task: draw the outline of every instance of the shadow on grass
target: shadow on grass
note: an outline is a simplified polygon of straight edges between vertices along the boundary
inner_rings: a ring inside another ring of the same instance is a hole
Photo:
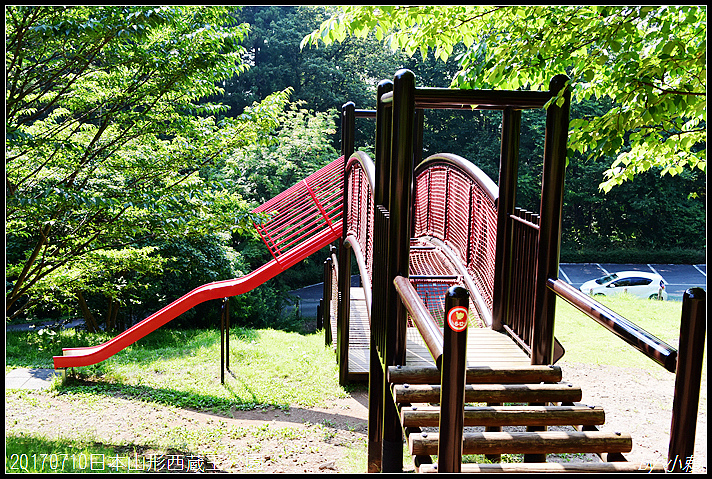
[[[201,394],[168,388],[156,387],[145,385],[132,385],[85,379],[69,375],[65,384],[57,388],[59,395],[79,393],[84,394],[100,395],[176,407],[229,416],[231,408],[246,409],[269,406],[280,408],[285,408],[289,406],[285,404],[260,403],[256,400],[256,396],[252,393],[249,397],[242,397],[231,388],[226,388],[231,394],[232,398],[222,398],[207,394]]]
[[[65,384],[57,389],[58,395],[81,394],[90,394],[175,407],[217,417],[269,422],[276,420],[298,424],[320,424],[330,428],[348,431],[366,432],[366,419],[345,413],[340,413],[340,409],[328,411],[276,402],[259,402],[254,393],[250,393],[249,385],[228,369],[224,388],[232,394],[232,398],[220,398],[212,395],[191,393],[168,388],[162,388],[143,385],[128,385],[98,381],[92,381],[70,376]],[[361,407],[368,408],[368,393],[365,387],[354,387],[351,392],[351,396]],[[230,381],[235,381],[248,391],[249,396],[240,396]]]

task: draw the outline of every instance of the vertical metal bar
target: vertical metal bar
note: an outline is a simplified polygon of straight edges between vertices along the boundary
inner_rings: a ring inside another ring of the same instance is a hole
[[[344,386],[348,381],[349,355],[350,327],[350,278],[352,254],[348,244],[340,241],[338,264],[339,264],[338,275],[337,334],[337,344],[339,364],[339,383]]]
[[[534,325],[531,346],[531,364],[536,365],[552,364],[554,344],[554,318],[556,294],[545,286],[549,278],[558,279],[564,180],[566,163],[570,97],[570,91],[568,87],[563,96],[565,102],[561,107],[553,103],[547,110],[543,171],[542,179],[537,268],[535,287]],[[568,78],[564,75],[557,75],[550,81],[550,90],[554,95],[567,86]]]
[[[444,335],[442,362],[439,435],[438,454],[438,472],[445,473],[460,473],[463,448],[463,437],[466,369],[467,335],[469,296],[468,291],[460,286],[453,286],[448,289],[445,300]]]
[[[321,318],[322,327],[325,327],[325,323],[330,321],[330,303],[332,295],[332,287],[331,283],[332,275],[332,260],[330,254],[323,264],[323,276],[324,278],[322,296],[322,306],[320,314]],[[331,344],[333,339],[330,336],[327,340],[326,344]],[[331,335],[329,327],[328,329],[330,335]],[[338,362],[338,355],[337,360]]]
[[[388,313],[386,317],[385,367],[405,364],[407,312],[402,302],[394,299],[398,297],[393,282],[396,276],[408,277],[411,223],[411,201],[413,185],[413,138],[415,114],[415,76],[410,70],[402,69],[395,74],[393,85],[392,118],[392,146],[390,162],[390,185],[388,207],[390,216],[387,264]],[[403,460],[403,435],[398,413],[389,388],[384,383],[384,411],[382,472],[402,472]]]
[[[339,363],[339,383],[344,386],[348,380],[348,365],[350,314],[350,288],[351,252],[344,240],[347,235],[349,221],[348,214],[350,210],[348,200],[350,190],[356,185],[351,185],[345,168],[349,158],[354,152],[355,118],[355,103],[348,102],[343,105],[341,126],[342,138],[342,154],[344,158],[344,181],[343,202],[344,208],[343,231],[338,243],[338,257],[339,271],[337,281],[338,285],[337,324],[337,355]]]
[[[390,143],[390,134],[392,110],[382,102],[383,95],[393,90],[392,81],[385,80],[380,82],[377,88],[376,132],[375,145],[375,171],[376,181],[374,191],[374,217],[372,275],[373,294],[372,299],[369,378],[369,403],[367,461],[368,472],[380,472],[382,468],[384,391],[385,383],[382,352],[383,326],[385,319],[386,290],[383,285],[386,285],[385,271],[387,243],[387,212],[384,212],[384,198],[388,198]]]
[[[683,298],[675,388],[673,402],[673,409],[668,456],[668,462],[671,466],[670,472],[691,472],[694,449],[698,407],[700,391],[706,330],[706,292],[701,288],[691,288],[684,293]]]
[[[230,305],[229,298],[225,298],[225,321],[226,325],[225,330],[225,366],[226,370],[230,371],[229,358],[229,344],[230,322]]]
[[[508,316],[507,307],[512,287],[512,248],[513,236],[510,215],[514,213],[518,170],[518,158],[521,116],[521,111],[508,107],[503,111],[499,179],[499,194],[497,202],[497,228],[493,299],[493,312],[492,329],[500,331]]]
[[[221,303],[220,326],[220,345],[221,357],[220,370],[221,384],[224,384],[224,369],[225,365],[224,348],[224,335],[225,319],[224,315],[225,307],[225,299],[223,299]]]

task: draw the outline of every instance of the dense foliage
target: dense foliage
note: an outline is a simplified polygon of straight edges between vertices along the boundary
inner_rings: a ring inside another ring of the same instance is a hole
[[[140,319],[201,284],[247,273],[270,258],[251,232],[251,209],[339,155],[339,107],[350,100],[360,108],[375,108],[375,84],[404,66],[414,71],[421,86],[539,88],[563,69],[571,76],[575,99],[564,214],[563,252],[576,260],[591,260],[587,253],[645,252],[646,262],[657,261],[659,251],[672,251],[680,261],[700,261],[686,251],[705,251],[705,77],[699,57],[702,10],[691,8],[570,8],[532,7],[488,9],[463,7],[382,8],[248,7],[7,6],[6,12],[6,316],[24,318],[84,315],[89,327],[118,328]],[[470,159],[496,180],[498,175],[500,122],[499,113],[428,111],[425,118],[424,155],[446,150]],[[288,290],[321,280],[321,253],[248,295],[233,299],[233,320],[259,328],[276,324]],[[524,116],[520,153],[519,205],[534,211],[539,199],[544,113],[531,111]],[[187,324],[215,324],[215,305],[201,305],[177,320]],[[374,126],[370,120],[358,120],[356,146],[372,151]],[[601,31],[588,45],[597,55],[583,55],[586,33]],[[330,44],[322,48],[299,48],[319,38]]]
[[[706,170],[706,112],[706,8],[696,6],[650,7],[571,6],[528,6],[496,7],[484,6],[343,6],[304,40],[303,45],[342,41],[349,35],[364,37],[373,33],[393,48],[402,50],[411,55],[419,51],[424,59],[432,51],[435,57],[445,60],[463,45],[466,50],[458,55],[460,70],[452,81],[453,86],[466,88],[543,89],[554,75],[564,73],[570,75],[574,101],[608,97],[612,103],[607,111],[597,116],[577,119],[573,124],[570,146],[577,151],[618,155],[601,187],[606,190],[658,165],[664,173],[677,174],[685,168]]]
[[[74,295],[86,314],[86,295],[100,294],[111,310],[131,303],[131,293],[152,287],[151,277],[160,274],[166,258],[156,253],[164,242],[208,238],[217,232],[241,231],[248,222],[250,206],[240,195],[217,184],[220,178],[204,174],[207,169],[223,161],[228,152],[262,141],[276,126],[288,93],[273,93],[235,117],[216,118],[223,106],[204,99],[223,93],[215,81],[231,78],[244,70],[242,41],[249,30],[246,24],[236,22],[225,8],[92,6],[88,7],[7,7],[6,12],[6,188],[7,278],[11,281],[6,297],[7,312],[12,316],[37,303],[66,303]]]

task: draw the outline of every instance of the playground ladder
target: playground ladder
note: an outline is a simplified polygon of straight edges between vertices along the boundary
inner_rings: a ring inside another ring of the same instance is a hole
[[[629,434],[617,432],[602,432],[596,428],[605,422],[605,412],[601,407],[580,404],[582,393],[580,388],[561,381],[561,369],[557,366],[530,366],[513,368],[469,367],[466,373],[465,402],[482,404],[465,407],[463,441],[463,454],[482,454],[493,463],[461,464],[461,472],[504,472],[509,473],[540,472],[634,472],[640,470],[640,464],[626,462],[621,453],[631,452],[632,440]],[[418,472],[438,472],[438,465],[434,464],[430,456],[438,454],[439,433],[432,430],[439,425],[440,407],[431,405],[440,402],[440,371],[434,367],[390,366],[388,370],[388,378],[409,448]],[[573,464],[547,463],[545,454],[558,454],[563,453],[597,453],[604,462],[577,463]],[[524,454],[526,463],[499,463],[501,454]],[[575,425],[567,430],[545,430],[550,426],[566,426]],[[664,466],[655,466],[654,472],[664,472]],[[522,425],[513,432],[503,430]],[[639,472],[651,472],[647,466]],[[477,425],[479,430],[470,432]]]

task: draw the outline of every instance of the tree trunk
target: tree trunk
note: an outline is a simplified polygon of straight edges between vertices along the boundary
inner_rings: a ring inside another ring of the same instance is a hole
[[[76,294],[82,314],[86,322],[87,330],[92,333],[98,332],[99,328],[97,323],[93,315],[88,307],[81,291],[78,291]]]
[[[108,308],[105,321],[106,327],[106,332],[110,331],[114,329],[113,318],[114,302],[113,298],[108,298]]]
[[[107,315],[107,329],[110,323],[112,331],[118,327],[118,326],[116,321],[120,305],[118,300],[111,299],[110,302],[109,311]]]

